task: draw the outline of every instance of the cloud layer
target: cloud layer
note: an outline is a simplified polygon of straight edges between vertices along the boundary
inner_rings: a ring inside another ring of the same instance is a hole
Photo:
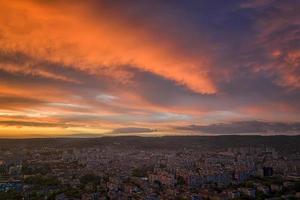
[[[175,133],[182,131],[201,131],[214,134],[226,129],[225,134],[250,131],[255,133],[284,132],[296,133],[300,116],[300,6],[297,0],[268,0],[264,1],[250,0],[230,0],[222,2],[217,0],[187,1],[111,1],[107,0],[67,1],[58,1],[18,0],[10,1],[0,0],[0,130],[7,135],[14,134],[26,134],[34,129],[36,133],[51,132],[51,134],[132,133],[146,132],[150,134]]]
[[[251,121],[240,121],[238,122],[234,122],[225,124],[225,123],[206,125],[207,126],[196,125],[192,125],[184,127],[177,127],[178,130],[180,130],[198,132],[213,134],[286,134],[290,133],[295,134],[299,134],[300,132],[300,123],[293,123],[273,122]]]

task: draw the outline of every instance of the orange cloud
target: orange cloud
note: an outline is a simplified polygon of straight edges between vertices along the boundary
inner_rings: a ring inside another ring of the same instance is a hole
[[[134,27],[128,21],[120,19],[127,17],[121,12],[118,17],[110,17],[110,13],[105,8],[100,6],[96,17],[89,15],[89,8],[81,2],[75,6],[70,4],[54,2],[23,1],[19,0],[11,1],[0,0],[0,21],[1,25],[0,30],[1,37],[0,42],[1,50],[5,51],[22,52],[33,57],[45,59],[54,62],[62,63],[66,66],[75,68],[95,75],[100,74],[103,69],[108,68],[125,67],[129,65],[136,68],[156,74],[186,87],[195,92],[209,94],[214,93],[218,90],[209,75],[211,65],[206,55],[188,55],[180,51],[171,35],[169,41],[157,41],[152,32],[146,28]],[[115,78],[124,79],[123,74],[112,74],[110,75]],[[37,75],[46,76],[50,77],[51,75],[39,72]],[[64,77],[55,77],[61,79]]]

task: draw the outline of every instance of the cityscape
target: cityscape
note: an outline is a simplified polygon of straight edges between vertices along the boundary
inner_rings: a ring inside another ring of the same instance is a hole
[[[291,200],[300,199],[300,0],[0,0],[0,200]]]
[[[0,174],[0,199],[48,200],[78,200],[131,199],[144,199],[148,200],[171,199],[203,200],[208,199],[300,199],[300,167],[299,136],[269,136],[272,138],[257,136],[230,136],[206,138],[185,136],[188,138],[175,137],[155,138],[125,137],[89,139],[35,139],[23,141],[1,141]],[[281,140],[290,144],[288,148],[279,147]],[[222,143],[230,139],[230,145]]]

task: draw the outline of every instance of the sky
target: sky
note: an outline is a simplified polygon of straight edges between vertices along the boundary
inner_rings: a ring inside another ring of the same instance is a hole
[[[300,0],[161,0],[117,1],[105,0],[0,0],[0,137],[7,138],[84,136],[143,135],[149,136],[172,135],[269,134],[300,134]]]

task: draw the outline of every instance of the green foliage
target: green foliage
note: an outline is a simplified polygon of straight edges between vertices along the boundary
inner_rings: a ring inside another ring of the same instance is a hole
[[[300,181],[298,181],[294,184],[293,188],[296,192],[300,192]]]
[[[45,199],[45,196],[43,194],[39,194],[36,192],[34,192],[30,194],[30,198],[28,199],[33,200],[38,200]]]
[[[185,200],[188,199],[182,196],[177,196],[176,195],[175,200]]]
[[[33,167],[35,168],[31,167],[30,167],[25,164],[25,165],[22,166],[22,173],[28,175],[39,174],[43,174],[43,175],[47,174],[50,170],[50,166],[46,165],[45,166]]]
[[[168,167],[166,165],[161,163],[159,166],[159,168],[163,168],[161,169]]]
[[[80,199],[82,194],[85,192],[81,189],[77,189],[69,187],[67,187],[62,189],[61,189],[53,193],[48,196],[47,200],[55,200],[57,195],[63,194],[68,198],[78,198]]]
[[[185,181],[183,177],[181,176],[179,176],[175,179],[177,180],[176,184],[179,186],[184,186],[185,185]]]
[[[149,169],[148,170],[145,166],[145,168],[137,168],[133,169],[132,174],[132,176],[137,177],[146,177],[147,175],[147,173]]]
[[[254,187],[253,183],[249,181],[245,183],[245,187],[252,188]]]
[[[30,175],[34,173],[34,170],[25,164],[22,166],[22,173],[28,175]]]
[[[10,191],[6,192],[0,192],[0,200],[18,200],[22,199],[22,195],[21,194],[14,191]]]
[[[80,179],[80,183],[85,185],[88,184],[96,185],[101,183],[101,177],[99,176],[97,176],[93,174],[89,174],[82,176]]]
[[[266,198],[267,196],[262,192],[258,191],[256,193],[256,199],[261,200],[267,199]]]
[[[81,194],[82,192],[81,191],[76,189],[71,188],[67,190],[66,189],[65,194],[68,198],[69,197],[77,198],[81,198]]]
[[[6,175],[7,173],[7,169],[4,165],[0,165],[0,175]]]
[[[283,178],[277,177],[265,177],[263,178],[263,182],[266,186],[267,185],[275,184],[282,185],[283,180],[281,179]]]
[[[31,176],[25,179],[24,182],[24,183],[29,184],[43,186],[53,186],[58,185],[60,184],[58,180],[59,179],[57,179],[53,177],[49,177],[38,175],[36,176]]]

